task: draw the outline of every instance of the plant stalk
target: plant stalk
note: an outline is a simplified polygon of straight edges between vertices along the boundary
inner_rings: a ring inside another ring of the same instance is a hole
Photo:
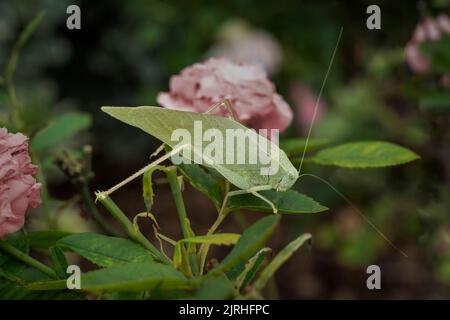
[[[134,240],[138,242],[151,252],[153,256],[162,262],[167,264],[171,264],[171,261],[160,252],[152,245],[148,239],[144,237],[140,231],[135,229],[132,223],[121,209],[115,204],[111,198],[103,193],[98,193],[97,198],[113,216],[116,220],[120,222],[125,229],[128,235]]]
[[[177,167],[172,166],[165,169],[171,190],[176,206],[180,223],[181,231],[182,229],[183,238],[189,238],[191,235],[189,231],[187,215],[185,207],[181,189],[179,183],[177,172]],[[191,269],[194,275],[198,275],[199,271],[198,261],[196,255],[195,248],[193,252],[189,252],[189,246],[190,245],[186,244],[186,248],[188,252],[189,257],[188,258]]]
[[[101,216],[101,214],[95,205],[90,193],[89,188],[87,183],[83,183],[81,186],[81,194],[83,201],[87,207],[89,211],[100,226],[110,235],[120,237],[120,235],[118,231],[114,228],[114,226]]]
[[[50,277],[54,279],[58,279],[58,277],[54,270],[37,260],[33,258],[27,254],[19,250],[7,242],[5,241],[0,240],[0,249],[1,249],[17,259],[37,269]]]
[[[187,215],[181,190],[178,179],[177,173],[177,169],[174,165],[165,170],[169,183],[171,190],[176,206],[179,219],[182,232],[184,238],[189,238],[190,236],[189,230],[187,224]]]
[[[230,211],[228,210],[221,210],[218,215],[212,226],[209,229],[206,235],[210,235],[214,233],[218,228],[227,216]],[[202,244],[200,248],[198,253],[200,264],[200,274],[202,274],[203,273],[207,255],[209,250],[210,245],[208,244]]]

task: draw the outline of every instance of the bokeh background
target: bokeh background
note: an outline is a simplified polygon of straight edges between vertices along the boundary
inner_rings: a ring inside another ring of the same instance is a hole
[[[58,227],[73,232],[99,229],[81,202],[74,196],[78,190],[53,162],[65,150],[77,150],[86,145],[92,145],[92,168],[95,176],[90,183],[90,191],[106,189],[144,165],[158,144],[154,139],[103,114],[100,110],[101,105],[155,105],[157,92],[168,90],[169,77],[187,66],[212,56],[223,55],[263,65],[295,113],[295,119],[282,138],[305,136],[310,122],[312,106],[327,68],[339,31],[343,27],[343,37],[323,97],[312,136],[330,140],[334,143],[361,140],[387,140],[406,146],[421,155],[422,159],[403,166],[383,169],[359,170],[323,168],[305,164],[305,170],[324,177],[345,194],[399,247],[409,255],[408,259],[395,251],[330,188],[312,180],[303,180],[295,187],[331,208],[328,212],[313,215],[285,216],[270,245],[276,250],[300,233],[308,231],[314,235],[312,248],[296,254],[279,272],[267,292],[267,297],[287,299],[322,298],[328,299],[387,298],[450,298],[450,162],[449,89],[442,85],[442,69],[418,75],[407,65],[404,52],[417,24],[424,18],[450,12],[450,1],[256,1],[160,1],[138,0],[130,1],[0,0],[0,68],[4,68],[14,43],[23,27],[42,9],[45,13],[42,23],[21,51],[21,58],[14,78],[22,117],[32,131],[37,131],[53,118],[70,111],[86,112],[92,121],[91,126],[73,139],[48,149],[49,160],[43,164],[51,200],[48,205],[58,209]],[[198,233],[204,233],[215,217],[214,207],[204,195],[187,186],[184,195],[193,228]],[[162,184],[156,188],[155,212],[165,233],[174,238],[180,237],[175,208],[167,185]],[[131,216],[144,210],[141,187],[137,182],[114,195],[118,204]],[[230,218],[222,231],[240,231],[260,214],[245,211]],[[380,265],[382,273],[382,289],[370,291],[366,287],[366,267],[372,264]],[[76,3],[81,9],[82,30],[67,30],[66,25],[66,7]],[[381,6],[382,30],[368,30],[366,9],[371,3]],[[31,228],[46,228],[38,211],[29,215]],[[0,112],[5,112],[6,96],[2,91],[0,95]]]

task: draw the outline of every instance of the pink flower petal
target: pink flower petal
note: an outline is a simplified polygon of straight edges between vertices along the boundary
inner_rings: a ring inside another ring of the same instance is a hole
[[[446,33],[450,33],[450,18],[445,14],[440,14],[436,19],[437,24],[442,31]]]
[[[430,18],[426,18],[424,22],[423,23],[423,27],[424,27],[427,38],[428,39],[432,41],[437,41],[441,36],[441,31],[437,23],[434,19]]]
[[[410,68],[417,73],[425,73],[429,71],[431,66],[430,67],[430,63],[426,57],[422,54],[418,45],[411,43],[406,46],[405,51],[406,60]]]
[[[28,207],[37,207],[40,203],[40,193],[39,195],[40,186],[32,176],[36,173],[37,167],[32,164],[28,151],[27,137],[19,133],[14,134],[8,133],[6,129],[2,128],[0,130],[0,237],[4,236],[17,231],[23,227],[25,219],[25,214]]]
[[[259,66],[254,65],[238,64],[224,58],[212,58],[202,63],[197,63],[182,70],[180,74],[173,76],[170,82],[170,92],[162,92],[158,94],[157,101],[161,106],[168,108],[203,113],[211,106],[224,99],[230,100],[238,121],[244,124],[259,128],[266,126],[283,130],[288,126],[292,119],[292,112],[289,107],[276,92],[274,86],[267,77],[267,73]],[[215,114],[226,115],[227,111],[223,108],[216,110]]]

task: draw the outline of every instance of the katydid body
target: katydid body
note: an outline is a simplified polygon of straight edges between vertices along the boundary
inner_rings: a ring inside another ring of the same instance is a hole
[[[183,145],[177,141],[173,141],[172,135],[175,130],[186,130],[194,135],[195,123],[201,123],[204,130],[213,129],[224,138],[231,129],[245,135],[245,141],[248,145],[247,151],[256,150],[270,161],[269,166],[279,168],[270,174],[262,175],[261,171],[262,163],[257,162],[252,164],[248,163],[244,164],[216,162],[212,159],[204,159],[200,148],[194,144],[189,144],[179,150],[183,157],[188,159],[195,163],[201,164],[215,169],[231,183],[240,189],[247,190],[263,186],[280,191],[286,191],[294,184],[298,176],[297,171],[284,152],[273,143],[234,120],[218,116],[166,109],[157,107],[138,107],[134,108],[124,107],[102,107],[103,111],[120,120],[130,125],[137,127],[160,140],[172,148],[177,148]],[[245,151],[245,146],[240,145],[236,142],[231,146],[232,150],[225,150],[224,158],[230,153],[236,155]],[[193,150],[191,154],[185,151]],[[262,148],[253,147],[256,145]]]

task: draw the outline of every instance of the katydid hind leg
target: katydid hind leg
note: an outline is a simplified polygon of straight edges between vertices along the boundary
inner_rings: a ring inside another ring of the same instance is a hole
[[[273,213],[277,214],[278,212],[278,210],[274,203],[259,193],[255,191],[251,191],[250,193],[255,196],[261,199],[270,205],[272,209]]]
[[[260,198],[269,204],[274,209],[274,213],[276,213],[277,209],[272,202],[257,192],[259,191],[270,190],[274,188],[270,185],[263,185],[261,186],[257,186],[244,190],[238,190],[230,191],[225,195],[223,203],[219,213],[219,215],[222,214],[225,210],[227,205],[230,198],[237,195],[248,194],[252,194],[257,197]]]
[[[277,213],[277,209],[272,202],[258,193],[256,192],[273,189],[272,185],[263,185],[261,186],[257,186],[250,188],[246,190],[236,190],[230,191],[226,193],[220,210],[218,214],[218,218],[208,231],[206,235],[210,235],[214,233],[225,218],[228,213],[226,210],[229,199],[234,196],[245,194],[252,194],[256,196],[269,203],[273,209],[274,213]],[[201,270],[203,271],[207,255],[210,245],[205,243],[201,245],[198,255],[199,257]]]
[[[191,147],[187,143],[176,148],[162,156],[158,159],[149,164],[136,172],[127,178],[123,180],[111,188],[106,191],[97,193],[97,197],[101,195],[107,196],[119,189],[140,176],[150,169],[164,161],[170,158],[174,155],[182,151],[182,150]]]

